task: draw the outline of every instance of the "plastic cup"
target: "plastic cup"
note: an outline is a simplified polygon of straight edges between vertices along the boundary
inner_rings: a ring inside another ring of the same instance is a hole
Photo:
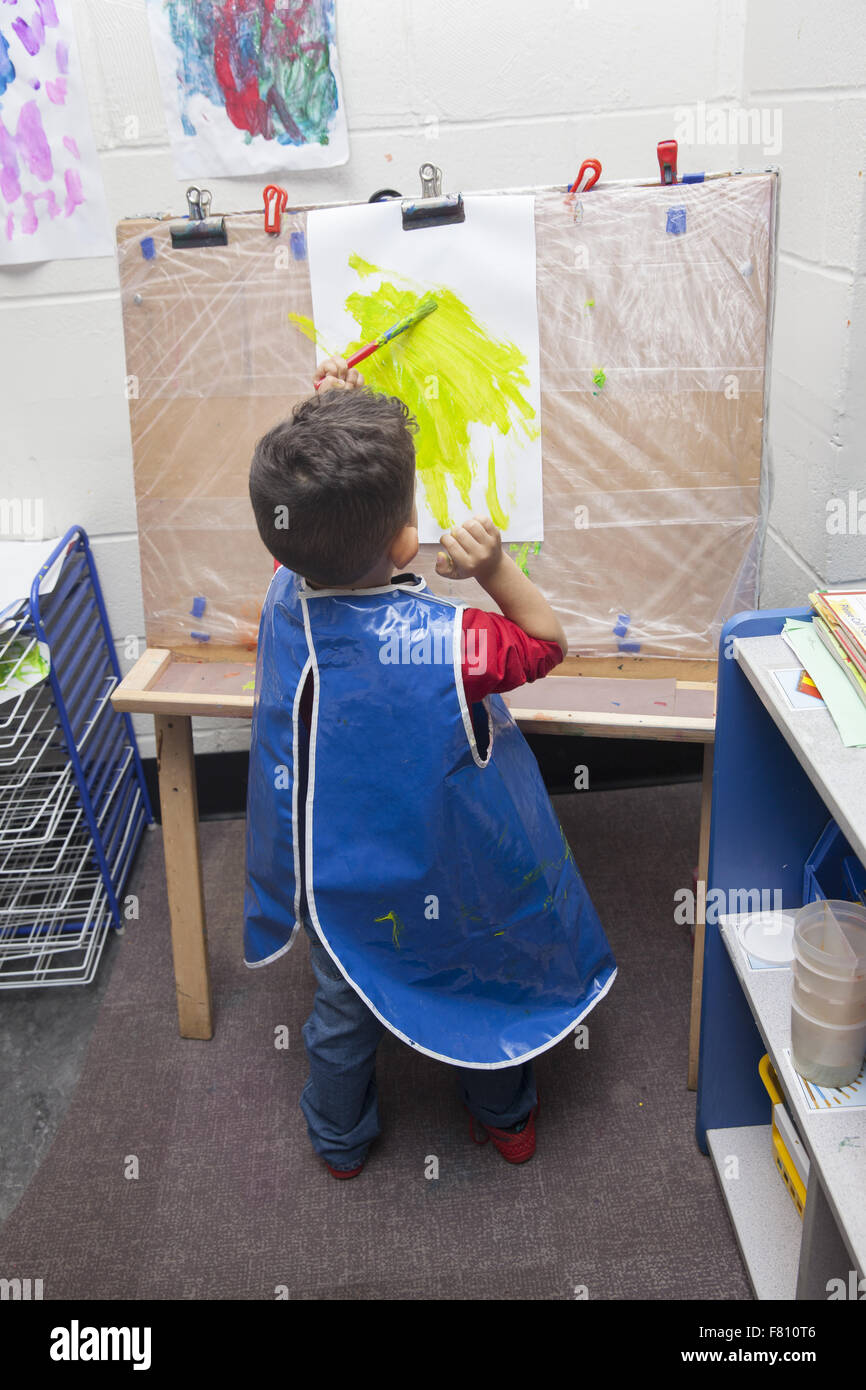
[[[794,942],[796,957],[818,973],[845,980],[866,980],[866,906],[839,900],[820,900],[801,908],[795,913]]]
[[[792,962],[792,974],[794,979],[800,983],[802,987],[810,992],[846,1003],[863,1002],[866,1006],[866,976],[862,979],[845,979],[817,970],[814,966],[803,959],[795,943],[794,958]]]
[[[848,1085],[857,1078],[866,1050],[866,1020],[848,1024],[835,1024],[814,1018],[804,1010],[792,995],[791,1006],[792,1063],[803,1078],[822,1086],[837,1087]]]
[[[804,1012],[814,1018],[828,1023],[845,1025],[866,1022],[866,994],[859,998],[841,998],[828,993],[823,989],[816,991],[794,974],[792,978],[792,997]]]

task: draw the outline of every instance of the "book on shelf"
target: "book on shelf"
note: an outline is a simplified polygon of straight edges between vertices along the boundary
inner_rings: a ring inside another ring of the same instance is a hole
[[[866,705],[866,590],[825,590],[812,592],[809,597],[816,614],[813,624],[817,635],[843,671],[862,700]]]

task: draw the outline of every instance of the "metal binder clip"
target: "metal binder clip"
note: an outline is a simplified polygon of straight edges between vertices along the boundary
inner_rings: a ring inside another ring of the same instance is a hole
[[[195,246],[227,245],[227,237],[224,216],[210,216],[212,196],[210,190],[190,186],[186,191],[188,214],[187,219],[171,224],[171,236],[173,248],[184,249]]]
[[[423,163],[419,170],[419,176],[421,180],[422,198],[435,198],[441,196],[442,180],[442,170],[431,163]]]
[[[407,230],[466,221],[462,195],[442,195],[442,174],[440,169],[429,162],[420,165],[421,195],[419,199],[404,199],[401,205],[403,229]]]

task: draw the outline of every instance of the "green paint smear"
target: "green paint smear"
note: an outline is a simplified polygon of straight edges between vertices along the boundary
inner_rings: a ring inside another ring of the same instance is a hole
[[[5,692],[7,688],[17,694],[48,677],[50,667],[49,662],[43,657],[38,647],[32,644],[26,639],[17,639],[9,643],[2,661],[0,659],[0,690]]]
[[[509,546],[510,551],[515,554],[515,562],[526,576],[530,577],[528,565],[528,559],[529,543],[527,542],[518,547],[514,545]]]
[[[574,859],[563,830],[560,824],[560,834],[563,847],[563,854],[558,860],[545,860],[535,869],[523,877],[522,882],[523,886],[527,886],[538,880],[542,874],[549,876],[550,870],[558,879],[568,861],[576,868]],[[548,894],[543,903],[543,910],[552,910],[556,901],[557,893],[556,889]],[[568,894],[568,889],[564,888],[559,899],[564,902]]]
[[[519,546],[513,543],[509,547],[510,551],[515,555],[515,562],[526,576],[530,578],[530,572],[528,566],[528,557],[531,544],[532,546],[532,553],[536,554],[540,553],[541,544],[540,540],[535,542],[526,542]]]
[[[606,383],[606,376],[605,371],[601,368],[596,368],[593,373],[593,383],[601,390],[603,389]]]
[[[430,511],[444,531],[456,524],[447,500],[450,483],[467,509],[471,511],[471,487],[481,465],[471,448],[470,428],[477,423],[497,430],[503,438],[516,432],[532,440],[541,434],[535,411],[525,393],[529,385],[526,355],[514,344],[493,338],[457,294],[443,286],[424,287],[352,255],[348,264],[362,279],[378,273],[401,280],[410,288],[401,288],[386,278],[374,291],[349,293],[345,306],[359,326],[359,338],[345,345],[339,355],[346,358],[418,308],[423,299],[434,298],[438,309],[363,363],[362,369],[368,386],[377,391],[401,398],[418,421],[416,457],[418,475]],[[495,477],[495,454],[491,447],[486,498],[492,519],[501,530],[510,518],[499,500]],[[289,317],[306,336],[330,353],[310,319],[292,313]]]
[[[392,940],[394,945],[398,950],[400,947],[400,936],[404,930],[404,925],[398,915],[392,911],[385,915],[375,919],[376,922],[392,921]]]

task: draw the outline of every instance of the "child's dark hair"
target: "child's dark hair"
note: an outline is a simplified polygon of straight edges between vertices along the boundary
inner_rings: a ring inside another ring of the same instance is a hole
[[[412,435],[418,425],[402,401],[364,387],[351,390],[332,389],[300,402],[291,415],[264,435],[256,444],[250,472],[250,495],[260,535],[272,555],[288,568],[324,587],[350,585],[370,570],[399,531],[411,518],[415,488],[415,456]]]

